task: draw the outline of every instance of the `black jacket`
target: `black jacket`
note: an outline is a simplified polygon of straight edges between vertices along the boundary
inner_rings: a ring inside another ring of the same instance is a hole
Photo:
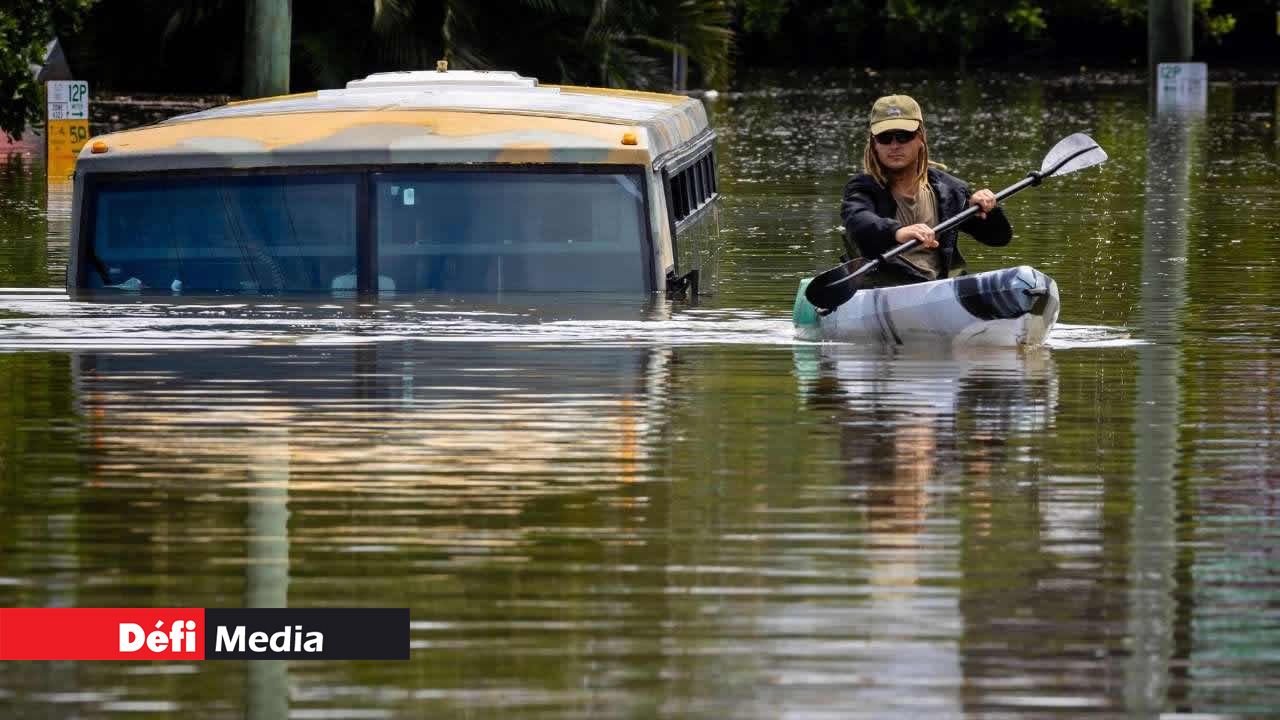
[[[869,174],[860,174],[851,178],[845,187],[841,211],[845,232],[845,244],[850,255],[874,259],[897,245],[894,235],[902,225],[896,220],[897,204],[890,190],[880,184]],[[948,277],[953,270],[962,268],[965,262],[958,248],[958,231],[962,230],[988,246],[1006,246],[1012,238],[1012,228],[1002,209],[998,207],[985,218],[972,217],[957,228],[944,233],[938,237],[941,264],[939,278]],[[967,184],[952,175],[932,167],[926,172],[937,202],[938,223],[950,218],[966,209],[971,192]],[[894,263],[893,271],[906,283],[926,279],[905,263]]]

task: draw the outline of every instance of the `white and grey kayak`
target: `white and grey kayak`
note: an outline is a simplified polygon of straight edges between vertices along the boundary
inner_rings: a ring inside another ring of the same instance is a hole
[[[941,280],[901,286],[862,289],[829,313],[823,314],[805,298],[805,290],[810,280],[801,281],[792,316],[799,336],[806,339],[869,342],[892,345],[948,343],[957,346],[1032,346],[1042,344],[1057,320],[1060,305],[1057,284],[1049,277],[1028,265]]]

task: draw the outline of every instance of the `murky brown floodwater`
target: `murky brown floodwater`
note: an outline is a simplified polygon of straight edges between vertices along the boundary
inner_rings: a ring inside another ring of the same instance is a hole
[[[765,88],[716,100],[725,248],[719,294],[696,307],[644,301],[460,306],[429,298],[158,302],[74,303],[63,297],[0,295],[0,604],[31,606],[410,606],[413,649],[411,662],[15,663],[0,664],[0,716],[22,718],[713,717],[717,718],[1185,714],[1259,716],[1280,713],[1280,306],[1280,98],[1273,80],[1213,85],[1205,116],[1156,116],[1140,83],[996,78],[773,78]],[[891,88],[915,94],[931,114],[932,154],[964,178],[999,189],[1027,172],[1059,137],[1086,130],[1114,159],[1009,201],[1017,239],[1006,250],[965,244],[976,269],[1029,262],[1059,281],[1065,326],[1037,353],[905,353],[792,343],[789,312],[797,281],[836,260],[839,190],[860,153],[861,122],[870,100]],[[62,286],[70,198],[45,189],[31,146],[0,149],[0,287]]]

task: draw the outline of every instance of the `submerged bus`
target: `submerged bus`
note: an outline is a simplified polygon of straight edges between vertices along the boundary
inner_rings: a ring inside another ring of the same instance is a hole
[[[512,72],[442,70],[379,73],[334,89],[234,103],[89,140],[77,161],[67,286],[70,291],[212,293],[375,292],[695,292],[714,288],[719,217],[714,135],[700,100],[675,95],[567,86],[547,86]]]

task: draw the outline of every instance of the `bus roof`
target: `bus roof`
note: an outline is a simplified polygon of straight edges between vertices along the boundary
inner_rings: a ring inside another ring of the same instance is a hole
[[[172,118],[156,125],[104,136],[87,143],[78,160],[85,171],[120,171],[220,167],[264,167],[301,165],[421,162],[602,163],[648,164],[711,133],[701,101],[678,95],[570,86],[544,86],[511,72],[455,71],[415,71],[377,74],[349,83],[346,88],[238,102]]]

